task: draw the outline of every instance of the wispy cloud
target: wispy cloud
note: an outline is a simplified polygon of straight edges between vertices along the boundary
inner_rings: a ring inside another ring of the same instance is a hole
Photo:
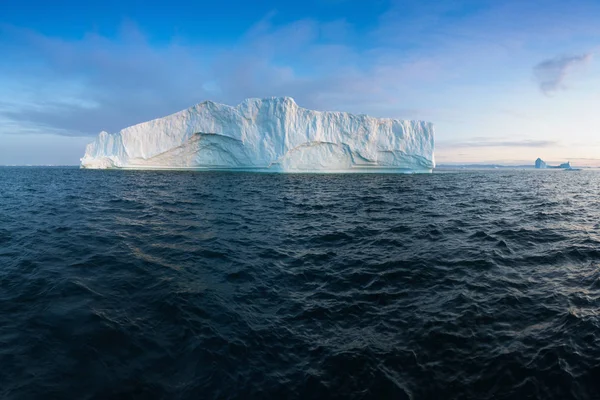
[[[538,148],[542,148],[558,146],[561,144],[557,141],[549,140],[489,140],[489,138],[480,137],[482,138],[472,138],[468,140],[457,142],[440,142],[435,146],[447,149],[454,148],[471,148],[494,147],[505,147]]]
[[[21,87],[12,87],[0,93],[0,126],[10,121],[19,126],[21,132],[36,132],[75,136],[96,134],[101,130],[114,131],[133,124],[172,113],[208,99],[234,105],[248,97],[293,96],[301,106],[315,109],[367,113],[375,116],[411,119],[428,119],[410,94],[420,80],[425,79],[425,66],[401,57],[373,56],[367,65],[361,65],[362,53],[369,50],[353,48],[344,41],[353,27],[342,21],[325,22],[300,20],[281,26],[271,25],[268,15],[240,38],[236,46],[214,49],[172,42],[158,46],[151,44],[134,25],[126,25],[115,40],[90,33],[79,40],[65,40],[14,27],[0,26],[0,33],[18,45],[23,59],[36,61],[15,65],[0,62],[0,83],[18,81]]]
[[[550,95],[560,89],[566,89],[565,80],[567,79],[573,68],[588,63],[592,58],[592,53],[586,53],[586,54],[571,56],[562,56],[542,61],[534,67],[534,74],[541,91],[546,95]]]

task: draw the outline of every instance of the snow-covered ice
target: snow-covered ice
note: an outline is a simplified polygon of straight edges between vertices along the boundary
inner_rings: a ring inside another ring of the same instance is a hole
[[[318,112],[299,107],[292,98],[247,99],[235,107],[207,101],[172,115],[132,126],[113,134],[102,132],[87,148],[81,163],[82,168],[174,169],[245,170],[284,172],[430,172],[434,167],[434,127],[430,122],[374,118],[364,115],[357,115],[341,112]]]
[[[538,169],[545,169],[547,168],[547,164],[540,158],[537,158],[535,162],[535,168]]]

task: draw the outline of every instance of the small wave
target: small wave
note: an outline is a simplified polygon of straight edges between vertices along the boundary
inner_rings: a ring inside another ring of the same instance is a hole
[[[543,174],[526,171],[467,172],[418,176],[280,175],[146,171],[84,171],[77,169],[0,169],[0,305],[0,397],[5,398],[103,398],[442,398],[447,399],[596,398],[599,363],[600,239],[597,209],[584,205],[593,199],[600,174]]]

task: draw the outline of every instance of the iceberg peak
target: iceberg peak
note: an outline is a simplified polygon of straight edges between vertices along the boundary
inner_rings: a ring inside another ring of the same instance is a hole
[[[434,126],[427,122],[376,118],[342,112],[315,111],[299,107],[292,97],[247,98],[234,107],[217,103],[209,100],[171,115],[135,125],[112,134],[103,131],[93,143],[89,144],[81,161],[82,168],[186,169],[224,169],[293,172],[430,172],[434,166]]]

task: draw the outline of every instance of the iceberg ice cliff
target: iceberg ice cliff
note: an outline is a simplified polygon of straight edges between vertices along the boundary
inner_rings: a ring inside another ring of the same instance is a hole
[[[535,168],[538,169],[573,169],[569,161],[568,161],[557,166],[553,166],[549,165],[540,158],[537,158],[535,162]]]
[[[341,112],[318,112],[299,107],[292,98],[269,98],[265,99],[248,99],[234,107],[207,101],[175,114],[132,126],[113,134],[102,132],[87,148],[81,163],[82,168],[100,169],[111,168],[146,169],[166,169],[249,170],[287,172],[430,172],[434,167],[434,126],[429,122],[374,118]]]

